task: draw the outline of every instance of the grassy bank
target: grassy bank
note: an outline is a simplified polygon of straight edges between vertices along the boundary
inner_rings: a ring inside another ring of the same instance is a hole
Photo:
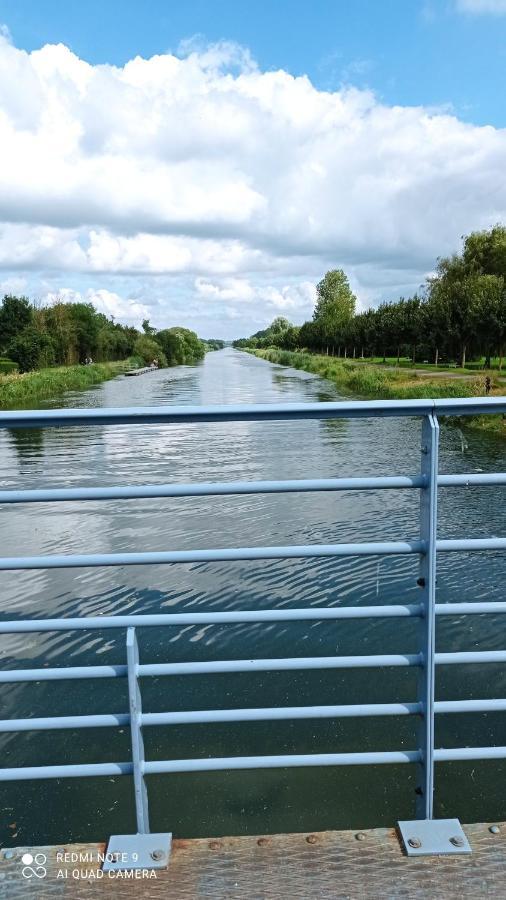
[[[481,396],[484,394],[484,375],[467,380],[456,378],[438,378],[422,377],[407,369],[387,369],[383,366],[358,362],[302,352],[267,349],[250,351],[256,355],[271,362],[311,372],[331,381],[342,391],[366,399],[394,399],[445,398]],[[506,436],[506,419],[499,415],[479,417],[466,418],[466,425],[483,428]],[[492,380],[492,395],[505,394],[504,387]]]
[[[130,366],[124,361],[99,363],[86,366],[77,365],[73,366],[42,369],[23,374],[13,373],[5,375],[0,375],[0,408],[25,408],[36,404],[40,401],[57,397],[67,391],[85,389],[114,377]]]

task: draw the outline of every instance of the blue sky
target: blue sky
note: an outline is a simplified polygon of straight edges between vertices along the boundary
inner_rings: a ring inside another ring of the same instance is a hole
[[[16,45],[31,50],[45,43],[64,43],[88,62],[122,65],[137,54],[147,57],[178,48],[180,42],[200,34],[205,41],[232,40],[249,47],[262,69],[284,68],[294,74],[308,74],[315,85],[323,89],[335,89],[344,81],[373,88],[387,104],[451,106],[460,118],[479,124],[506,125],[505,77],[506,73],[506,16],[489,12],[485,1],[483,13],[461,10],[455,0],[261,0],[186,0],[146,0],[87,0],[86,4],[69,0],[0,0],[0,20],[8,25]]]
[[[319,0],[315,2],[200,0],[177,2],[0,0],[0,292],[24,293],[41,303],[85,299],[116,318],[138,324],[147,316],[159,328],[180,323],[206,336],[233,338],[254,332],[281,313],[298,324],[312,315],[316,284],[328,268],[344,267],[362,309],[415,292],[434,269],[437,257],[458,250],[462,235],[506,220],[506,116],[504,94],[506,59],[506,0]]]

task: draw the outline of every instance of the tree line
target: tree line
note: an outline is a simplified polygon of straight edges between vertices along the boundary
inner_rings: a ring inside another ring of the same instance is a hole
[[[131,358],[132,364],[150,364],[155,358],[160,366],[194,363],[203,357],[207,349],[216,349],[217,340],[208,345],[191,330],[180,327],[157,330],[145,319],[141,331],[132,326],[122,324],[97,311],[91,303],[73,303],[58,301],[49,306],[37,307],[25,297],[6,295],[1,302],[0,311],[0,372],[16,368],[23,372],[54,366],[68,366],[91,361],[102,362]]]
[[[463,368],[469,360],[485,357],[485,368],[490,366],[492,357],[498,357],[501,369],[506,343],[506,227],[498,224],[491,229],[472,233],[464,238],[461,252],[438,260],[435,272],[413,297],[382,303],[376,308],[356,314],[356,300],[344,270],[330,270],[317,286],[317,296],[313,318],[298,328],[280,316],[266,329],[234,342],[235,347],[260,347],[275,346],[287,350],[302,349],[347,357],[409,357],[413,362],[426,360],[437,364],[456,360]]]

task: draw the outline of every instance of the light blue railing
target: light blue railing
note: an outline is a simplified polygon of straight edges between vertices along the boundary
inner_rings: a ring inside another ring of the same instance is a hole
[[[0,732],[131,726],[132,760],[122,762],[0,768],[0,779],[6,781],[71,777],[133,775],[138,836],[150,836],[145,774],[290,767],[415,763],[418,773],[416,820],[436,824],[433,819],[434,762],[506,758],[506,747],[434,748],[434,714],[506,710],[506,699],[434,701],[435,665],[506,662],[506,651],[436,653],[435,648],[436,616],[506,612],[506,602],[435,603],[436,555],[441,552],[506,550],[506,538],[446,540],[437,538],[437,486],[506,485],[506,473],[438,475],[438,416],[506,413],[506,398],[354,402],[285,405],[16,411],[0,413],[0,428],[37,428],[67,426],[128,425],[309,419],[417,416],[422,418],[421,470],[412,476],[366,477],[302,480],[11,490],[0,491],[0,504],[294,492],[393,489],[416,489],[421,492],[419,540],[316,545],[69,555],[0,558],[0,570],[44,569],[274,559],[415,554],[420,558],[420,603],[401,605],[110,616],[0,621],[0,634],[103,629],[126,629],[126,665],[113,665],[1,670],[0,683],[81,679],[128,678],[129,712],[98,715],[57,716],[0,721]],[[417,617],[421,623],[418,653],[298,658],[229,660],[153,664],[139,661],[135,628],[145,627],[405,617]],[[416,667],[419,673],[417,696],[414,702],[277,708],[236,709],[149,713],[142,712],[139,680],[149,676],[323,669],[374,668],[389,666]],[[142,728],[157,725],[400,715],[414,715],[418,722],[418,744],[413,750],[190,759],[144,760]],[[453,836],[450,850],[443,846],[447,838],[437,835],[438,852],[456,852],[463,847],[462,838]],[[408,852],[427,852],[418,839],[410,840],[403,834]],[[453,835],[456,820],[450,820]]]

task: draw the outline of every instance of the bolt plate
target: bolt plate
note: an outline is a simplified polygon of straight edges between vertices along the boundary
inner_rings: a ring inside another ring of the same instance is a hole
[[[102,865],[105,872],[122,870],[159,869],[168,867],[172,837],[172,833],[150,833],[146,834],[124,835],[115,835],[110,837],[107,849],[107,858]],[[111,858],[116,855],[115,861]]]
[[[458,819],[435,819],[429,820],[398,821],[398,826],[407,856],[440,855],[467,854],[471,853],[472,849],[466,837]],[[456,843],[452,843],[452,838],[456,839]],[[410,846],[409,840],[416,846]]]

